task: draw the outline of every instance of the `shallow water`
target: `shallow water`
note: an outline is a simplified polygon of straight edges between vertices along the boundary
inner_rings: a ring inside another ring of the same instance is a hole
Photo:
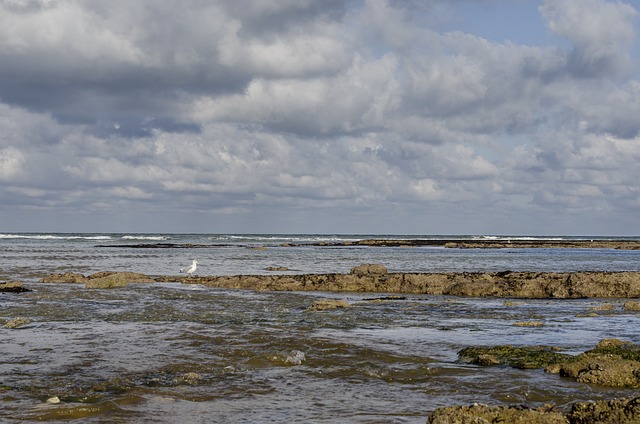
[[[36,283],[40,277],[55,272],[139,271],[152,275],[174,275],[195,256],[200,264],[198,274],[210,275],[267,273],[266,266],[288,266],[291,273],[344,272],[363,262],[383,263],[392,271],[411,272],[513,270],[563,271],[584,270],[640,270],[640,252],[603,249],[528,249],[344,248],[309,246],[281,246],[285,243],[315,238],[204,236],[159,235],[127,238],[123,235],[6,235],[0,238],[0,277],[20,280],[35,291],[24,293],[0,293],[0,324],[17,317],[27,317],[32,323],[17,329],[0,328],[0,422],[69,421],[96,423],[337,422],[362,423],[423,423],[436,407],[470,403],[542,405],[549,402],[565,409],[571,402],[637,395],[637,390],[597,388],[536,370],[518,370],[502,367],[484,368],[458,362],[456,353],[466,346],[503,344],[556,346],[573,355],[594,347],[602,338],[613,337],[640,343],[640,315],[622,312],[622,300],[507,300],[408,295],[396,300],[369,300],[385,294],[256,292],[227,290],[175,283],[131,284],[125,288],[110,290],[85,289],[82,285]],[[147,249],[104,247],[110,244],[141,242],[222,243],[226,246],[197,249]],[[340,298],[352,304],[349,308],[314,312],[305,310],[317,299]],[[596,317],[575,317],[607,302],[617,307]],[[516,327],[513,323],[532,320],[545,322],[543,327]]]
[[[425,422],[429,412],[440,406],[478,402],[539,405],[551,402],[563,407],[574,401],[629,395],[627,390],[600,389],[535,370],[520,371],[509,368],[482,368],[457,362],[456,352],[465,346],[502,344],[559,346],[571,354],[592,348],[602,337],[617,337],[640,343],[637,332],[640,316],[619,312],[607,317],[579,318],[574,316],[602,303],[596,300],[561,301],[529,300],[504,304],[505,300],[451,298],[432,296],[408,296],[403,300],[370,301],[365,294],[307,293],[263,293],[214,289],[200,286],[169,283],[132,285],[118,290],[89,290],[77,285],[32,285],[33,293],[1,294],[0,318],[29,317],[33,323],[18,329],[0,329],[3,342],[0,348],[0,418],[6,421],[80,419],[84,422],[336,422]],[[344,299],[352,305],[349,309],[310,312],[305,309],[315,300],[326,297]],[[543,328],[515,327],[512,323],[533,319],[545,322]],[[56,395],[61,403],[46,403]]]
[[[118,234],[0,234],[0,277],[31,280],[35,281],[53,272],[77,272],[88,274],[107,270],[140,272],[150,275],[178,275],[179,269],[190,264],[192,259],[198,259],[198,274],[211,275],[267,274],[266,268],[277,266],[289,268],[289,274],[314,273],[347,273],[353,267],[362,263],[382,263],[392,272],[459,272],[482,271],[640,271],[640,251],[605,249],[447,249],[439,247],[330,247],[307,244],[314,242],[336,242],[357,240],[358,236],[328,236],[288,235],[256,236],[218,235],[190,235],[162,234],[137,236]],[[157,243],[190,244],[206,247],[189,249],[169,248],[136,248],[132,246]],[[359,236],[364,238],[439,238],[423,236]],[[458,236],[458,239],[475,239],[471,236]]]

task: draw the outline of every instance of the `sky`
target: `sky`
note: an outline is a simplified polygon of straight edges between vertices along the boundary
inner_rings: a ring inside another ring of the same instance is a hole
[[[640,235],[640,4],[634,1],[576,0],[163,0],[109,0],[0,0],[0,232],[346,233],[393,234]]]

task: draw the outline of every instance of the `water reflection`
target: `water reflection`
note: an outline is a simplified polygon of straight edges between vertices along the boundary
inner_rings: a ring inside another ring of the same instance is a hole
[[[254,422],[258,421],[425,422],[428,412],[440,406],[472,402],[526,404],[555,403],[562,406],[574,401],[629,395],[623,390],[599,390],[537,370],[522,371],[503,368],[482,368],[457,362],[456,352],[465,346],[505,344],[558,346],[573,354],[592,348],[603,337],[618,337],[638,343],[640,336],[629,329],[638,328],[640,316],[621,312],[621,301],[611,301],[619,307],[608,316],[576,318],[599,301],[595,300],[540,300],[468,299],[431,296],[407,296],[402,300],[366,300],[367,294],[313,293],[268,293],[224,290],[181,284],[139,284],[116,290],[89,290],[77,285],[35,285],[33,292],[17,295],[1,294],[0,320],[27,316],[33,323],[18,329],[0,329],[0,379],[1,418],[35,420],[80,419],[84,422],[174,422],[190,417],[199,422]],[[312,312],[305,309],[320,297],[342,298],[353,306],[344,309]],[[516,327],[515,322],[534,319],[544,322],[542,327]],[[46,403],[55,396],[61,403]]]

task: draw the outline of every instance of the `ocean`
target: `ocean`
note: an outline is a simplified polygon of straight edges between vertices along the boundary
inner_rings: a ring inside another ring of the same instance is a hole
[[[103,271],[129,271],[155,275],[174,275],[197,258],[199,275],[267,274],[269,266],[287,268],[277,273],[345,273],[361,263],[383,263],[391,272],[570,271],[640,271],[640,251],[571,248],[457,249],[438,247],[391,247],[337,246],[331,244],[366,239],[639,239],[635,237],[592,237],[341,235],[92,234],[4,233],[0,235],[0,280],[20,280],[32,292],[0,294],[0,422],[58,421],[100,423],[256,423],[267,422],[423,423],[436,407],[475,403],[541,406],[551,402],[561,409],[578,400],[606,399],[637,394],[632,390],[595,387],[538,370],[519,370],[501,367],[480,367],[458,361],[457,352],[464,347],[505,344],[554,346],[573,355],[594,347],[603,338],[614,337],[640,344],[639,315],[622,311],[624,299],[518,300],[411,295],[398,298],[362,293],[253,292],[174,283],[138,284],[111,290],[86,289],[83,285],[37,283],[40,278],[53,273],[73,272],[87,274]],[[319,299],[341,299],[352,305],[348,308],[328,311],[310,311],[306,308]],[[16,329],[1,327],[4,322],[21,317],[30,323]],[[607,314],[584,314],[605,304],[613,306]],[[534,319],[544,325],[524,328],[513,324]]]

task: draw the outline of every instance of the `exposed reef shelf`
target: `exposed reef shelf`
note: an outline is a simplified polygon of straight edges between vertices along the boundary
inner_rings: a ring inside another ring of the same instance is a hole
[[[362,240],[337,242],[297,243],[286,243],[273,246],[285,247],[316,246],[339,247],[434,247],[472,249],[491,248],[495,249],[504,248],[590,248],[632,250],[640,250],[640,240],[556,240],[546,239],[524,240],[517,239],[513,240],[506,239],[494,240],[444,239],[364,239]],[[134,244],[95,245],[98,247],[112,248],[179,249],[218,248],[231,247],[238,247],[238,244],[201,244],[179,243],[140,243]],[[241,245],[248,248],[256,248],[253,244]]]
[[[518,239],[480,240],[456,239],[443,239],[439,240],[425,239],[367,239],[363,240],[332,243],[320,243],[321,245],[344,246],[369,246],[392,247],[412,247],[427,246],[451,248],[600,248],[630,250],[640,250],[640,240],[554,240],[548,239],[522,240]]]
[[[96,278],[107,280],[108,286],[120,286],[129,282],[180,282],[188,284],[202,284],[210,287],[267,291],[317,291],[395,293],[464,296],[474,297],[550,298],[555,299],[602,298],[640,298],[640,272],[580,272],[564,273],[542,272],[513,272],[509,271],[485,273],[388,273],[383,266],[366,264],[354,268],[350,274],[252,275],[212,276],[175,276],[171,275],[148,277],[142,274],[128,275],[109,275],[126,273],[98,273],[91,276],[70,273],[49,275],[40,281],[48,283],[82,283],[91,286]]]

